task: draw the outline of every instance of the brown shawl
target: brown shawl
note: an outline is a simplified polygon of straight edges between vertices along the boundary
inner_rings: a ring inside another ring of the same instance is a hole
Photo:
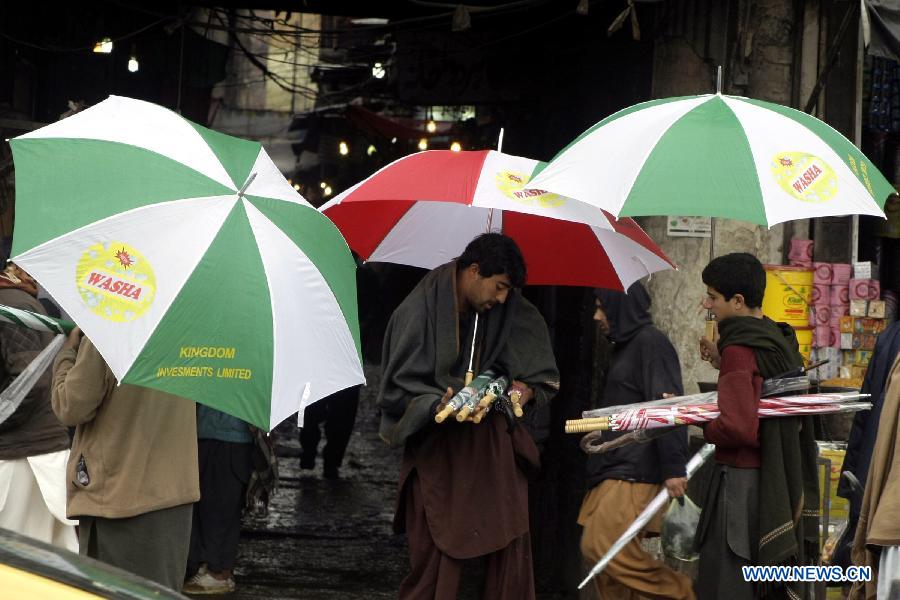
[[[528,531],[528,508],[526,471],[538,468],[538,452],[528,432],[521,426],[508,433],[503,418],[495,411],[480,424],[448,422],[434,424],[432,408],[448,386],[457,391],[462,387],[468,349],[473,335],[471,323],[468,331],[460,332],[455,293],[456,265],[453,261],[430,272],[396,310],[387,327],[383,353],[383,376],[378,402],[382,411],[381,436],[393,447],[405,446],[400,483],[400,508],[407,479],[414,471],[419,479],[430,531],[437,546],[445,553],[460,560],[496,551]],[[545,322],[534,306],[513,289],[504,303],[479,316],[479,328],[483,333],[475,372],[491,368],[529,384],[535,391],[534,404],[543,404],[557,392],[558,375]],[[403,510],[397,510],[395,529],[403,532]]]
[[[849,598],[875,600],[881,546],[900,546],[900,438],[898,430],[898,420],[900,416],[900,356],[895,361],[888,378],[875,444],[865,486],[865,490],[851,556],[853,564],[871,566],[873,573],[872,581],[854,586]]]

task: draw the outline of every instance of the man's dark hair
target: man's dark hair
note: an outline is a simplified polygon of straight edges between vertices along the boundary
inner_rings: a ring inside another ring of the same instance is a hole
[[[766,276],[764,268],[760,261],[754,256],[748,253],[731,253],[714,259],[702,270],[702,279],[703,283],[721,293],[726,300],[730,300],[735,294],[741,294],[748,308],[757,308],[761,307],[766,285]]]
[[[469,243],[462,254],[457,260],[458,271],[464,269],[477,262],[480,276],[487,277],[502,274],[507,274],[513,287],[520,288],[524,286],[527,278],[526,267],[521,253],[515,241],[501,233],[486,233],[478,236]]]

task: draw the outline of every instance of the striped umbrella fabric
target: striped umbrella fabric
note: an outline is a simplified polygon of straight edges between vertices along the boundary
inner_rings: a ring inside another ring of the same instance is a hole
[[[697,425],[710,421],[718,417],[720,413],[717,402],[696,404],[685,404],[644,408],[635,406],[606,416],[566,421],[566,433],[576,433],[599,430],[620,431],[661,428],[692,424]],[[779,398],[764,398],[759,401],[758,417],[763,418],[816,414],[825,414],[870,409],[871,403],[854,401],[869,394],[845,393],[835,394],[810,394]]]
[[[16,223],[12,253],[14,260],[43,286],[91,339],[119,381],[156,389],[209,405],[268,431],[285,418],[335,391],[364,382],[361,362],[354,260],[339,231],[294,190],[259,143],[214,132],[153,103],[113,96],[83,112],[11,140],[16,172]]]
[[[776,104],[740,97],[715,94],[654,100],[626,108],[597,123],[564,148],[530,181],[529,186],[580,200],[619,216],[670,215],[724,217],[770,226],[787,220],[850,214],[884,216],[884,203],[896,190],[861,151],[829,125],[805,113]]]
[[[2,305],[0,305],[0,322],[4,322],[15,325],[29,328],[33,330],[55,334],[60,334],[67,335],[76,325],[70,321],[58,319],[24,310]]]
[[[615,219],[596,207],[558,195],[526,189],[533,172],[540,167],[539,161],[488,150],[457,152],[438,150],[415,153],[393,162],[323,205],[320,210],[335,222],[354,251],[368,261],[390,262],[432,269],[457,257],[474,237],[488,231],[499,231],[513,238],[520,247],[527,266],[529,284],[588,286],[624,290],[633,282],[652,273],[675,268],[673,263],[632,219]]]

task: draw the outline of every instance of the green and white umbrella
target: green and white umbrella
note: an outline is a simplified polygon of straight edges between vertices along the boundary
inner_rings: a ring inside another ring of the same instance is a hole
[[[741,97],[714,94],[654,100],[621,110],[591,127],[555,156],[529,183],[528,188],[544,190],[592,204],[619,216],[670,215],[725,217],[753,222],[768,226],[794,219],[850,214],[883,215],[884,202],[896,190],[855,146],[827,124],[803,112],[771,103]]]
[[[89,109],[11,141],[16,169],[16,219],[12,259],[40,282],[90,338],[120,381],[173,393],[224,411],[267,430],[315,400],[364,381],[361,365],[354,261],[338,229],[295,191],[258,143],[227,136],[192,123],[172,111],[147,102],[113,96]]]

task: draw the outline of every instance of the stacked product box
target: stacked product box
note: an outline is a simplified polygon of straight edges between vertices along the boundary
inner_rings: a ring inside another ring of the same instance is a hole
[[[865,376],[875,345],[877,337],[886,327],[885,312],[885,302],[880,299],[880,283],[872,276],[876,274],[872,263],[855,263],[853,277],[848,282],[848,294],[849,304],[847,314],[839,317],[839,345],[841,352],[841,359],[838,377],[853,386],[860,385]]]
[[[813,252],[814,240],[805,240],[795,239],[791,241],[788,257],[790,266],[794,266],[806,268],[813,268]]]
[[[814,348],[840,348],[840,318],[848,314],[850,309],[849,285],[850,279],[850,264],[813,262],[814,273],[812,301],[810,323],[815,329],[814,342]]]

